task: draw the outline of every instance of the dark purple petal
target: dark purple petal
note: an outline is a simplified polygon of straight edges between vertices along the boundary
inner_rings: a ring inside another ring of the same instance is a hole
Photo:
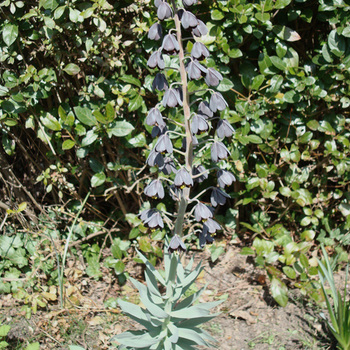
[[[157,90],[160,91],[167,90],[169,86],[169,85],[165,76],[163,73],[157,73],[153,81],[152,86],[153,91]]]
[[[214,188],[211,194],[211,204],[215,207],[218,205],[223,205],[226,203],[226,199],[231,197],[226,193],[219,188]]]
[[[199,235],[199,244],[202,249],[206,244],[207,243],[212,243],[214,240],[214,238],[210,236],[210,232],[209,234],[208,229],[206,226],[203,226],[203,230],[202,231]]]
[[[194,176],[198,175],[200,176],[196,177],[193,179],[195,183],[196,182],[200,183],[202,182],[208,178],[208,172],[204,166],[202,165],[198,165],[200,166],[194,166],[192,170],[193,177]]]
[[[157,165],[158,167],[162,167],[164,164],[164,158],[162,154],[161,153],[154,150],[152,150],[149,155],[146,161],[149,166],[153,166]]]
[[[157,125],[155,126],[154,126],[151,133],[153,139],[154,138],[155,138],[164,134],[167,130],[167,129],[166,125],[159,126]]]

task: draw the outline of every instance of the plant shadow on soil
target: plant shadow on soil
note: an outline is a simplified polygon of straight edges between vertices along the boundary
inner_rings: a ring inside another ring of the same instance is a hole
[[[226,253],[220,256],[216,264],[210,264],[210,252],[206,250],[195,255],[195,261],[204,261],[204,271],[196,283],[198,289],[205,284],[209,284],[200,301],[212,301],[222,297],[225,301],[216,309],[222,313],[203,327],[219,342],[211,349],[234,350],[257,349],[255,350],[337,349],[319,316],[321,308],[307,300],[296,290],[291,291],[288,304],[284,308],[277,305],[269,293],[268,280],[264,270],[256,268],[252,260],[239,254],[239,248],[228,247]],[[81,278],[74,284],[78,291],[76,296],[80,305],[61,311],[57,304],[50,304],[47,309],[40,309],[29,321],[25,319],[18,303],[9,295],[0,297],[0,309],[4,310],[3,316],[0,316],[0,322],[12,325],[9,350],[24,349],[28,341],[38,341],[41,349],[50,349],[67,350],[69,344],[76,344],[90,350],[95,349],[103,350],[113,348],[108,340],[114,335],[129,329],[140,328],[132,320],[120,314],[116,301],[119,296],[133,302],[138,301],[137,293],[128,281],[124,286],[118,285],[117,280],[106,268],[100,281],[89,278]],[[131,262],[127,269],[132,277],[142,280],[142,266]],[[111,308],[107,309],[103,303],[108,300]]]

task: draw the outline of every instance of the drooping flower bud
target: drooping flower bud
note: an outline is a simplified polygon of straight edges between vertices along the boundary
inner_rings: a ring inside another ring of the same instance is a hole
[[[165,76],[163,73],[157,73],[153,81],[152,86],[152,90],[154,91],[156,90],[161,91],[166,90],[168,89],[169,85]]]
[[[208,29],[204,22],[203,22],[200,20],[198,20],[198,24],[194,29],[193,27],[192,32],[195,36],[199,37],[204,36],[208,33]]]
[[[155,138],[162,135],[168,131],[168,130],[166,126],[167,125],[161,126],[155,125],[157,126],[154,126],[151,133],[153,139],[154,138]]]
[[[142,221],[145,227],[150,227],[148,228],[155,229],[164,228],[164,224],[161,216],[157,209],[146,209],[140,214],[140,218]]]
[[[207,179],[208,179],[208,172],[204,166],[203,165],[193,166],[192,172],[193,176],[199,175],[200,176],[193,178],[194,182],[196,182],[200,183]]]
[[[171,55],[175,54],[179,51],[180,47],[175,35],[171,34],[167,34],[164,38],[163,41],[162,46],[161,48],[167,53]]]
[[[214,92],[211,96],[209,105],[211,110],[215,113],[218,110],[224,110],[228,105],[224,98],[223,98],[222,94],[218,92]]]
[[[212,190],[211,197],[211,204],[215,207],[218,205],[223,205],[226,203],[226,199],[231,197],[226,193],[219,188],[215,188]]]
[[[211,208],[200,202],[196,204],[196,205],[194,208],[194,212],[195,220],[198,222],[205,221],[213,217],[213,212],[211,209]]]
[[[162,103],[164,107],[168,106],[169,107],[175,107],[178,105],[182,106],[183,105],[180,93],[178,89],[176,88],[169,88],[164,92]]]
[[[167,2],[163,1],[159,4],[157,12],[158,19],[162,21],[162,20],[167,19],[173,16],[173,12],[170,6]]]
[[[172,158],[168,157],[165,157],[164,162],[164,166],[159,168],[159,170],[163,172],[166,175],[170,175],[172,172],[176,174],[177,170],[177,169],[174,162]]]
[[[166,126],[161,113],[158,108],[154,107],[149,112],[146,118],[146,124],[150,126],[158,125],[161,126]]]
[[[156,180],[152,180],[150,184],[145,187],[144,191],[145,195],[154,199],[160,198],[159,199],[165,198],[164,197],[164,189],[162,183],[159,179],[154,179]]]
[[[174,181],[174,185],[179,188],[189,187],[193,186],[193,180],[191,176],[188,171],[184,168],[182,168],[176,173]]]
[[[181,10],[178,11],[178,14],[181,21],[181,23],[184,29],[194,28],[197,27],[198,23],[198,20],[194,14],[193,14],[189,11],[181,9]]]
[[[209,126],[204,116],[199,114],[195,114],[192,118],[191,127],[191,132],[194,134],[200,133],[208,131],[209,127]]]
[[[187,64],[186,69],[188,76],[190,80],[194,79],[197,80],[199,79],[207,73],[207,68],[200,64],[197,60],[192,60],[191,58],[191,61]]]
[[[198,106],[198,113],[207,116],[209,118],[213,117],[213,111],[210,109],[209,104],[209,103],[205,101],[201,101]]]
[[[214,233],[218,230],[221,230],[221,226],[214,220],[210,218],[208,218],[203,224],[203,229],[206,228],[210,233]]]
[[[221,169],[217,172],[217,176],[218,184],[221,188],[225,188],[225,186],[230,186],[236,179],[234,175],[230,172],[226,170],[222,169]]]
[[[206,244],[207,243],[212,243],[214,240],[214,238],[210,236],[210,232],[209,234],[207,226],[203,226],[203,228],[199,235],[199,244],[202,249]]]
[[[220,82],[223,78],[221,74],[216,70],[212,68],[208,68],[205,78],[205,81],[208,86],[212,86],[216,87]]]
[[[155,23],[150,27],[148,34],[148,38],[151,40],[159,40],[162,36],[162,27],[159,22]]]
[[[169,253],[173,253],[175,251],[179,252],[183,251],[184,252],[186,251],[186,247],[184,243],[181,239],[176,233],[172,238],[169,244],[169,245],[168,249]]]
[[[194,58],[198,60],[202,60],[209,56],[210,55],[209,51],[204,44],[199,42],[195,42],[192,48],[191,53],[192,58]]]
[[[168,134],[164,134],[160,136],[156,144],[155,149],[157,152],[164,153],[172,153],[173,151],[173,146]]]
[[[217,162],[220,160],[226,159],[230,154],[229,150],[226,147],[223,143],[219,141],[215,141],[211,146],[211,158],[213,162]]]
[[[159,69],[164,69],[165,67],[165,65],[162,54],[160,50],[157,50],[150,56],[147,62],[148,67],[153,68],[155,68],[157,65]]]
[[[233,127],[231,125],[227,120],[223,119],[220,119],[217,125],[216,132],[218,137],[222,138],[226,137],[230,137],[233,135],[234,131]]]
[[[164,166],[164,158],[162,154],[153,149],[150,153],[146,161],[149,166],[153,166],[158,165],[156,166],[160,167]]]
[[[197,3],[198,0],[182,0],[183,5],[188,7],[192,5]]]

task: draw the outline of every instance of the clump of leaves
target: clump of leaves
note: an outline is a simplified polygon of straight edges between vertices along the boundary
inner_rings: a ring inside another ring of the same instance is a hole
[[[211,314],[209,310],[223,302],[219,301],[195,304],[205,289],[205,286],[191,296],[183,297],[193,284],[203,269],[200,262],[192,271],[194,261],[193,257],[184,269],[178,254],[165,253],[164,259],[165,271],[159,271],[139,252],[140,259],[146,264],[145,277],[147,286],[130,277],[130,280],[139,291],[141,301],[145,308],[133,304],[123,300],[118,300],[119,305],[125,314],[142,325],[146,329],[135,331],[128,331],[113,337],[112,341],[120,342],[119,350],[132,348],[161,350],[182,349],[191,350],[196,345],[210,346],[210,343],[216,340],[198,326],[208,321],[219,314]]]
[[[321,315],[325,320],[330,330],[338,343],[338,348],[344,350],[350,350],[350,301],[346,300],[347,292],[348,264],[346,270],[346,274],[343,297],[335,285],[332,265],[324,248],[322,245],[322,250],[324,257],[324,264],[319,260],[319,275],[321,284],[330,318],[330,323],[323,313]],[[330,287],[330,291],[326,290],[326,281]],[[333,306],[331,302],[331,301],[333,301]]]

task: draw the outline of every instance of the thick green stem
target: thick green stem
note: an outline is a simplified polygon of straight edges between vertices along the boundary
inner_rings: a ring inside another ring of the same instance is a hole
[[[176,29],[177,40],[179,44],[179,58],[180,70],[179,68],[181,79],[183,96],[183,100],[184,122],[186,138],[185,163],[185,167],[187,171],[191,174],[192,173],[193,153],[193,147],[191,130],[190,125],[191,112],[190,111],[190,102],[189,97],[187,75],[184,63],[184,51],[182,41],[181,27],[181,23],[177,13],[177,7],[175,1],[176,0],[172,0],[173,9],[175,14],[174,18]],[[184,218],[186,211],[187,206],[190,193],[190,188],[183,188],[182,197],[178,209],[178,215],[175,224],[175,228],[174,233],[179,235],[180,237],[183,236],[183,228]]]

